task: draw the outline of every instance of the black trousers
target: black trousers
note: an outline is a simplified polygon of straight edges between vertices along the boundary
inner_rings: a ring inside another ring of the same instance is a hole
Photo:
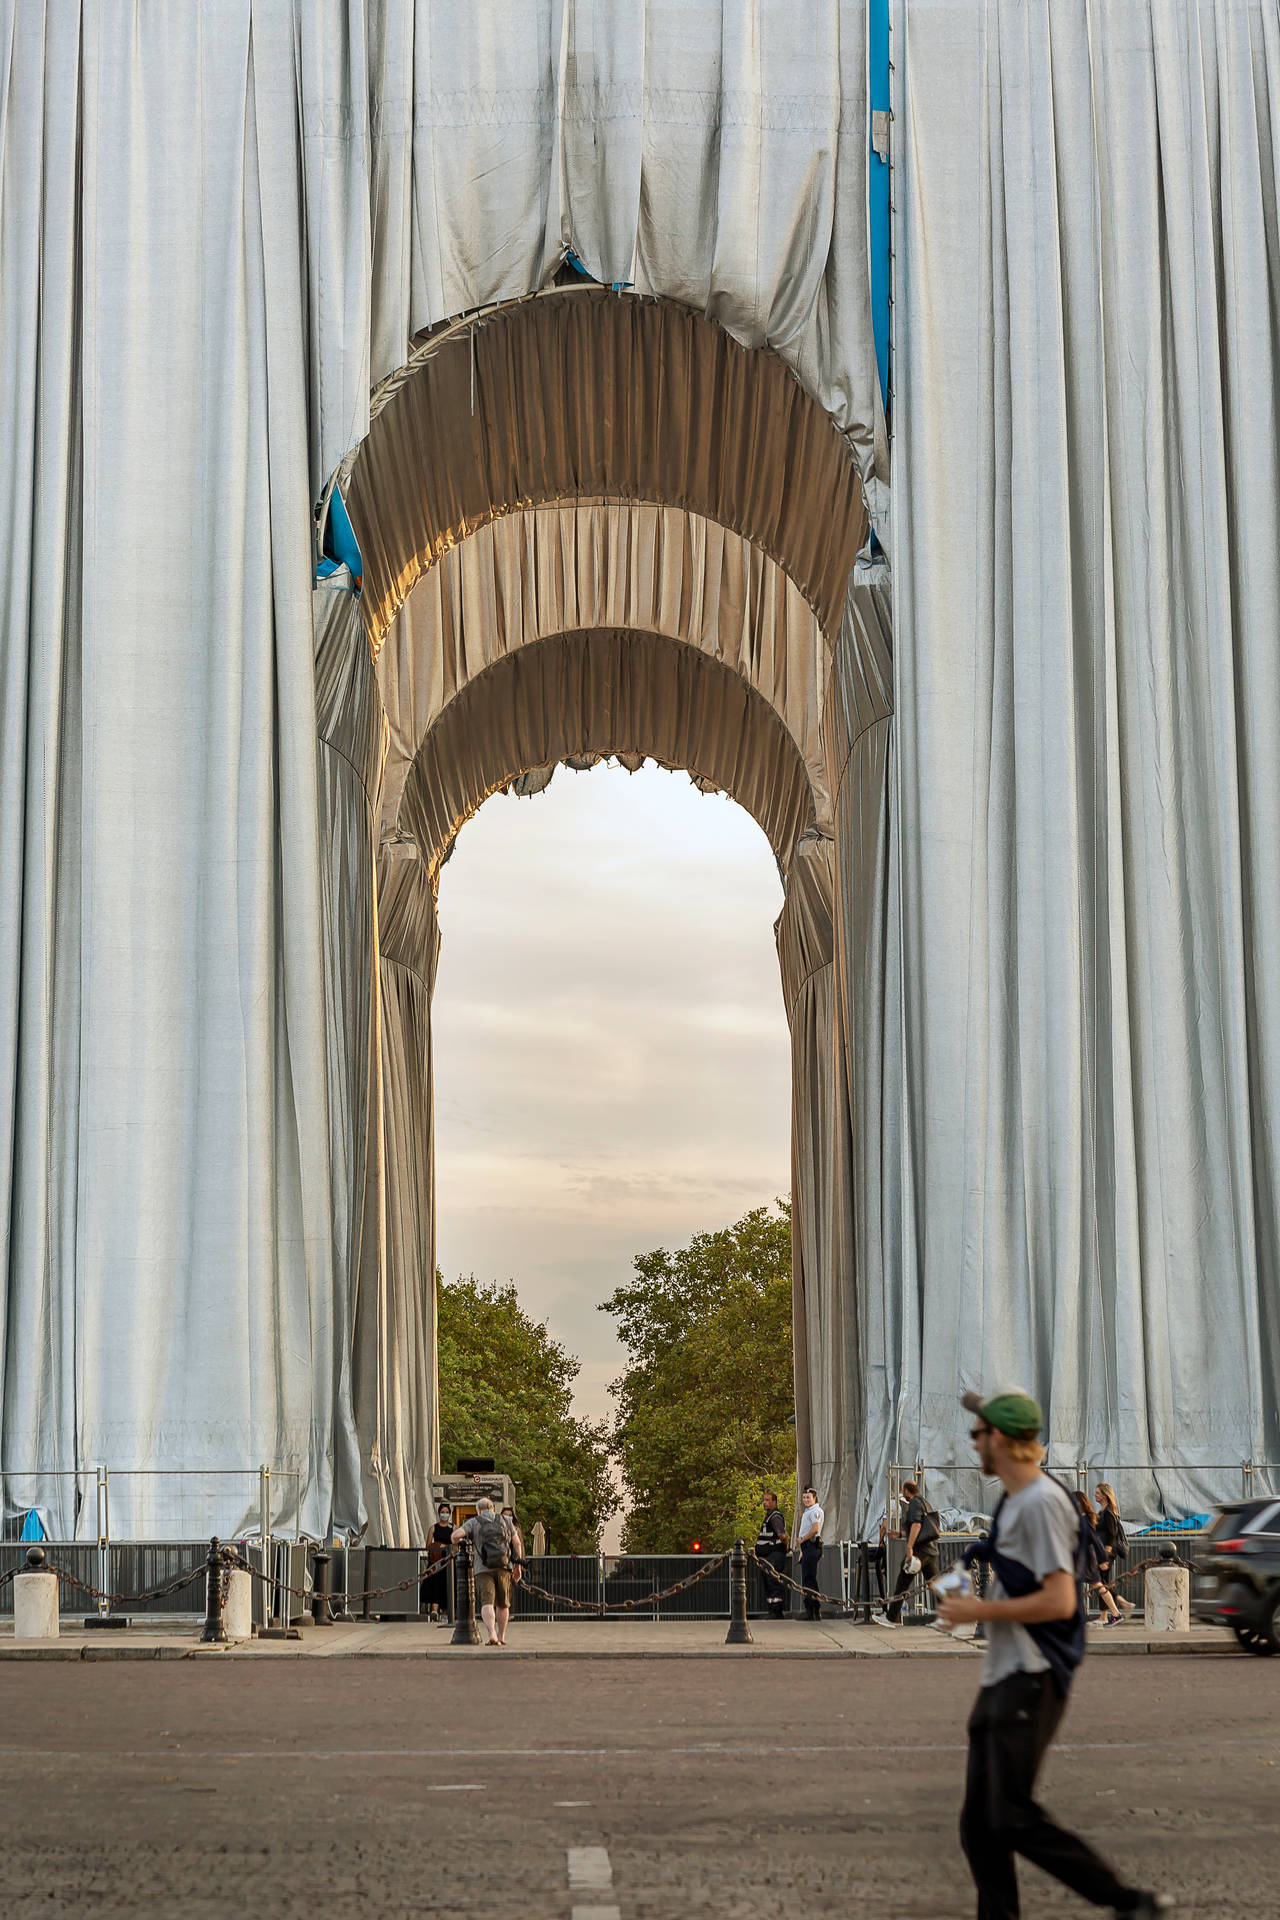
[[[969,1747],[965,1798],[961,1818],[961,1842],[978,1890],[978,1920],[1018,1920],[1020,1911],[1015,1855],[1023,1856],[1094,1905],[1126,1910],[1137,1896],[1081,1838],[1056,1824],[1032,1798],[1037,1773],[1065,1709],[1050,1675],[1046,1673],[1017,1673],[981,1690],[968,1724]]]
[[[805,1541],[800,1545],[802,1584],[806,1617],[813,1619],[820,1618],[821,1604],[821,1595],[818,1582],[818,1566],[822,1553],[821,1543]]]
[[[777,1577],[777,1571],[785,1572],[787,1555],[779,1547],[767,1553],[759,1552],[758,1557],[767,1610],[770,1614],[781,1615],[787,1611],[787,1592]]]
[[[918,1576],[927,1582],[936,1577],[938,1572],[938,1558],[936,1546],[927,1545],[923,1548],[917,1548],[917,1556],[922,1564],[919,1576],[907,1573],[904,1567],[900,1574],[892,1597],[886,1609],[886,1617],[895,1621],[900,1619],[906,1595]]]

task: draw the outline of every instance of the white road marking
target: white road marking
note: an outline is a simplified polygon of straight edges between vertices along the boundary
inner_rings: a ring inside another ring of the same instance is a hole
[[[562,1800],[553,1803],[554,1807],[565,1808],[576,1808],[591,1807],[594,1803],[581,1800]]]
[[[454,1784],[443,1784],[429,1785],[426,1790],[430,1792],[477,1791],[485,1791],[483,1783],[458,1783]]]
[[[605,1891],[612,1889],[612,1869],[607,1850],[602,1847],[572,1847],[567,1850],[568,1883],[571,1891],[586,1890]]]
[[[612,1869],[607,1850],[601,1847],[576,1847],[567,1849],[567,1874],[571,1894],[579,1892],[607,1893],[612,1891]],[[575,1903],[571,1910],[571,1920],[621,1920],[620,1908],[615,1904]]]
[[[836,1744],[714,1744],[632,1747],[509,1749],[388,1748],[384,1749],[201,1749],[200,1759],[292,1761],[338,1760],[493,1758],[508,1762],[518,1760],[657,1758],[668,1756],[691,1756],[705,1759],[770,1756],[775,1754],[864,1756],[868,1754],[909,1755],[925,1753],[966,1753],[968,1747],[962,1742],[917,1743],[857,1742]],[[1054,1753],[1120,1753],[1144,1750],[1194,1748],[1221,1749],[1276,1745],[1276,1733],[1224,1738],[1200,1735],[1159,1739],[1080,1742],[1068,1740],[1054,1742]],[[172,1758],[175,1749],[85,1749],[0,1746],[0,1760],[40,1758],[81,1761]]]

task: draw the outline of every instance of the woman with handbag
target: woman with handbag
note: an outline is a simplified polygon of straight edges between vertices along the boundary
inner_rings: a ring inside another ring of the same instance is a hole
[[[1076,1490],[1072,1496],[1083,1520],[1083,1539],[1085,1555],[1085,1578],[1081,1584],[1081,1606],[1084,1611],[1090,1591],[1096,1595],[1106,1612],[1099,1624],[1103,1627],[1118,1624],[1122,1616],[1103,1579],[1109,1556],[1099,1532],[1099,1516],[1084,1491]]]
[[[1123,1574],[1128,1551],[1127,1537],[1119,1513],[1114,1491],[1110,1483],[1097,1483],[1094,1495],[1098,1515],[1097,1524],[1106,1557],[1100,1569],[1106,1593],[1116,1611],[1121,1614],[1130,1614],[1136,1610],[1133,1602],[1116,1592],[1114,1584]]]

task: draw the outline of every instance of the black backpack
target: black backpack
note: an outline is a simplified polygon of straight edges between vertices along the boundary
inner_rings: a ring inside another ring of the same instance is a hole
[[[476,1542],[480,1567],[486,1571],[504,1571],[510,1568],[511,1545],[506,1528],[501,1518],[492,1514],[476,1514]]]

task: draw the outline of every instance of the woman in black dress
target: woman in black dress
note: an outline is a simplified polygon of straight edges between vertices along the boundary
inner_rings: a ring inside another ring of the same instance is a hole
[[[437,1518],[427,1550],[428,1571],[421,1585],[421,1606],[433,1621],[447,1620],[449,1609],[449,1569],[438,1565],[450,1551],[451,1534],[453,1529],[452,1510],[448,1503],[443,1503],[438,1507]],[[433,1566],[438,1566],[438,1571],[432,1571]]]
[[[1123,1574],[1128,1551],[1128,1542],[1119,1513],[1114,1489],[1106,1482],[1096,1485],[1095,1493],[1098,1515],[1098,1530],[1106,1555],[1101,1571],[1105,1589],[1116,1609],[1125,1614],[1135,1612],[1135,1603],[1116,1592],[1115,1583]]]
[[[1101,1626],[1115,1625],[1122,1617],[1103,1580],[1103,1573],[1107,1560],[1106,1548],[1098,1530],[1098,1515],[1086,1494],[1078,1490],[1072,1495],[1085,1523],[1084,1534],[1086,1570],[1085,1579],[1082,1583],[1082,1605],[1087,1601],[1087,1592],[1093,1592],[1105,1610]]]

